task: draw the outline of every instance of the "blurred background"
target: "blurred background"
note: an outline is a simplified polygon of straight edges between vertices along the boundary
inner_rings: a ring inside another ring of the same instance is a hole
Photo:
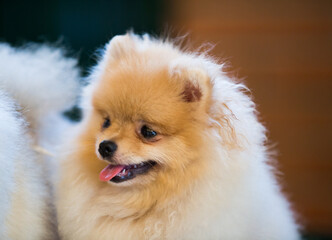
[[[59,42],[68,48],[73,56],[78,57],[83,76],[95,62],[94,52],[113,36],[132,28],[139,33],[146,32],[158,35],[168,32],[171,37],[188,33],[192,48],[196,48],[204,43],[215,44],[212,54],[230,63],[229,71],[231,75],[243,80],[250,88],[261,114],[260,118],[269,130],[269,137],[278,152],[279,168],[283,173],[281,177],[285,192],[298,213],[305,228],[302,239],[332,239],[332,131],[331,127],[332,119],[332,1],[328,0],[161,0],[142,0],[138,1],[128,0],[117,1],[105,0],[32,0],[28,1],[8,0],[0,0],[0,40],[18,46],[30,41],[41,42]]]

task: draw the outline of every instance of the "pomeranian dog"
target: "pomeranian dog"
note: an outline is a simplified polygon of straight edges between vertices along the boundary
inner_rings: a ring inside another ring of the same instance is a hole
[[[74,104],[79,88],[79,71],[76,67],[76,60],[69,58],[65,58],[62,50],[44,45],[30,45],[23,48],[13,48],[1,42],[0,47],[0,168],[0,240],[51,240],[58,239],[55,210],[51,185],[52,181],[52,176],[56,169],[52,163],[52,158],[47,155],[46,147],[50,151],[54,150],[54,144],[60,140],[60,134],[56,132],[69,124],[61,116],[62,111]]]
[[[65,239],[95,240],[106,239],[219,239],[288,240],[299,239],[297,227],[288,203],[281,193],[273,172],[265,145],[266,137],[264,128],[257,119],[253,102],[243,92],[245,86],[235,83],[223,73],[222,66],[203,53],[185,52],[170,42],[130,33],[114,37],[106,46],[102,57],[90,76],[90,83],[85,89],[83,96],[84,119],[72,133],[73,137],[66,143],[61,155],[60,180],[57,190],[57,210],[60,234]]]

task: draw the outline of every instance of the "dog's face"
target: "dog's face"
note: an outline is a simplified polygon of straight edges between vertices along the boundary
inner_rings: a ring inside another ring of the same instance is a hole
[[[90,117],[90,123],[93,127],[90,133],[95,140],[95,152],[99,159],[105,162],[105,167],[100,173],[100,179],[120,186],[138,184],[147,184],[156,179],[174,177],[185,173],[189,166],[199,172],[199,153],[204,140],[202,135],[206,127],[205,123],[207,118],[206,109],[209,103],[208,78],[202,71],[195,69],[176,69],[170,70],[170,63],[174,57],[166,54],[161,59],[157,49],[140,52],[130,51],[121,54],[125,55],[115,58],[110,48],[105,54],[109,55],[103,69],[101,69],[100,78],[92,94],[93,111]],[[129,39],[120,39],[122,43]]]

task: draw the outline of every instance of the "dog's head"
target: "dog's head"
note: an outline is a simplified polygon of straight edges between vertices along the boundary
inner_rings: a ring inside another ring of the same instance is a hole
[[[172,178],[175,182],[179,176],[194,175],[200,175],[207,163],[201,149],[208,151],[206,146],[208,144],[207,130],[216,126],[211,120],[212,96],[213,82],[200,60],[190,55],[185,54],[168,43],[162,43],[152,39],[140,38],[134,35],[126,35],[113,38],[107,46],[102,60],[93,76],[94,86],[91,91],[92,112],[89,116],[90,136],[95,139],[95,152],[98,158],[105,162],[105,168],[100,170],[100,180],[115,183],[119,186],[138,184],[146,184],[157,179],[162,179],[166,180]],[[222,118],[220,112],[214,118]]]

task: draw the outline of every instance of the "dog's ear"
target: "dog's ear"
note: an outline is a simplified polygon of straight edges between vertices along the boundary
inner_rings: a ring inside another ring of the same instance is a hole
[[[200,101],[203,93],[202,94],[202,90],[200,86],[196,84],[191,81],[186,81],[184,84],[183,90],[181,94],[182,97],[184,101],[189,103],[192,102],[196,102]]]
[[[207,119],[209,126],[215,128],[220,136],[221,144],[226,147],[233,148],[239,146],[236,132],[234,124],[236,120],[236,117],[226,102],[219,100],[219,96],[215,96],[217,92],[213,91],[214,85],[214,81],[203,68],[197,67],[198,68],[186,67],[178,67],[173,69],[173,74],[177,79],[175,80],[182,82],[181,99],[192,106],[193,111],[197,113],[196,116],[198,118]],[[208,118],[205,118],[204,115]]]
[[[112,58],[113,59],[118,59],[128,54],[134,50],[135,44],[132,34],[128,33],[124,35],[119,35],[112,38],[108,44],[106,46],[106,54],[107,56]]]
[[[180,67],[173,70],[173,77],[176,78],[176,81],[179,81],[181,85],[181,91],[180,96],[183,101],[187,103],[192,105],[196,109],[201,109],[206,112],[209,104],[210,104],[211,93],[212,85],[209,77],[207,73],[203,69],[199,68],[180,68]]]

